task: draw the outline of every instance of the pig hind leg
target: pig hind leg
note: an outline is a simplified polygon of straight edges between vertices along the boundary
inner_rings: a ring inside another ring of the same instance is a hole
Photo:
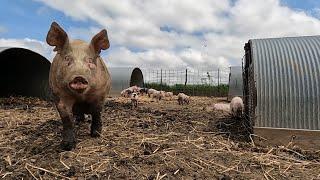
[[[91,137],[99,137],[102,131],[102,126],[101,115],[102,107],[100,106],[92,106],[95,107],[91,109],[92,120],[91,127],[91,134],[90,132]]]

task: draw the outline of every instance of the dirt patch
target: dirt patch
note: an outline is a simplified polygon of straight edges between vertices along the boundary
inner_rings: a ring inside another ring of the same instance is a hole
[[[155,102],[148,98],[142,98],[138,107],[132,110],[128,99],[122,98],[109,99],[102,114],[103,124],[102,138],[90,138],[89,131],[90,119],[76,126],[78,143],[76,149],[72,151],[62,151],[59,145],[61,140],[60,133],[62,127],[59,116],[51,103],[30,98],[12,98],[0,99],[0,177],[7,179],[28,179],[32,178],[43,179],[135,179],[269,179],[313,179],[320,178],[320,153],[302,150],[296,147],[259,147],[250,142],[246,142],[242,135],[245,128],[241,127],[241,121],[230,118],[228,114],[222,114],[204,111],[203,107],[226,100],[214,98],[192,97],[191,105],[179,106],[176,101],[165,101]]]

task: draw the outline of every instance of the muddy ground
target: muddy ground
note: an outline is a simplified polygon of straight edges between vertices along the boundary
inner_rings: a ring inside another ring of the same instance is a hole
[[[62,151],[60,147],[60,132],[62,127],[59,116],[51,103],[30,98],[8,98],[0,99],[0,177],[6,179],[124,179],[245,179],[320,179],[320,152],[302,150],[298,147],[287,146],[279,147],[260,147],[251,142],[244,141],[245,127],[240,119],[231,119],[227,113],[207,111],[202,108],[217,102],[224,102],[225,98],[215,98],[193,97],[189,105],[179,106],[175,100],[154,102],[147,98],[143,98],[139,103],[139,107],[132,110],[128,100],[123,98],[110,98],[103,111],[103,127],[102,138],[91,138],[89,132],[90,118],[76,126],[78,145],[73,151]]]

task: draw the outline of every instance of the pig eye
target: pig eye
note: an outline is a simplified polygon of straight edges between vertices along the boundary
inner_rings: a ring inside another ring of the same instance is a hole
[[[96,61],[95,63],[94,58],[88,57],[90,58],[86,58],[88,59],[86,60],[88,64],[88,66],[92,69],[96,68]]]
[[[65,58],[65,60],[68,64],[68,66],[71,65],[72,61],[73,60],[71,56],[67,55],[68,56],[65,56],[64,60]]]
[[[72,57],[68,55],[66,56],[65,57],[66,62],[67,61],[71,61],[72,59]]]
[[[93,58],[88,58],[87,61],[89,63],[93,63],[94,64]]]

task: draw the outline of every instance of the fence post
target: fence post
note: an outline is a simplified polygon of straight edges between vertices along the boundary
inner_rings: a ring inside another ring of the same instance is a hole
[[[220,69],[218,67],[218,88],[220,84]]]
[[[217,86],[218,93],[219,98],[220,96],[220,70],[218,67],[218,88]]]
[[[158,71],[157,69],[156,81],[158,84],[158,77],[159,79],[158,75]]]
[[[160,76],[160,88],[162,91],[162,68],[160,72],[161,73]]]
[[[185,87],[187,84],[187,70],[186,68],[185,79]]]

